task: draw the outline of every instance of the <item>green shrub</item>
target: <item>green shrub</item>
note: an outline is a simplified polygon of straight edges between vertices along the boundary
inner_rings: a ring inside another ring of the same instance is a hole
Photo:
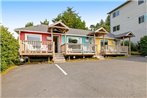
[[[139,46],[138,43],[135,43],[131,42],[131,51],[138,51]],[[124,43],[125,46],[129,46],[129,41],[127,39]],[[123,42],[120,44],[123,45]]]
[[[19,57],[18,52],[19,46],[18,42],[8,30],[6,27],[2,26],[0,26],[1,41],[1,52],[0,50],[1,54],[1,71],[3,71],[8,68],[12,65],[13,65],[17,64],[15,63],[19,61],[18,58]]]
[[[146,56],[147,56],[147,36],[145,36],[141,38],[139,44],[140,48],[139,52],[140,50],[141,55]]]

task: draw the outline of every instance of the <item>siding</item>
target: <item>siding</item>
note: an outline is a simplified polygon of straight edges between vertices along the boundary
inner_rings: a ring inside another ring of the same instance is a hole
[[[86,36],[78,36],[66,35],[66,39],[67,42],[69,37],[73,37],[82,38],[82,43],[80,44],[87,44],[91,42],[86,42]],[[62,34],[62,39],[61,43],[64,44],[65,44],[65,36],[63,35]]]
[[[96,49],[98,53],[100,53],[101,47],[101,42],[102,38],[96,38],[96,42],[97,48]],[[108,45],[110,45],[113,46],[111,45],[115,46],[114,40],[112,39],[108,39],[104,38],[107,40],[108,40]]]
[[[33,32],[20,32],[20,40],[25,40],[25,34],[35,34],[42,35],[42,41],[47,41],[47,37],[51,35],[50,34],[46,34],[35,32],[37,33]]]
[[[146,2],[142,4],[138,5],[138,2],[136,1],[137,0],[133,1],[118,9],[120,13],[119,16],[118,16],[114,18],[113,17],[113,12],[110,17],[111,17],[110,21],[111,20],[110,24],[111,22],[111,33],[115,34],[119,34],[124,33],[130,31],[133,33],[135,33],[133,34],[137,37],[132,38],[132,41],[135,42],[139,41],[142,36],[147,35],[147,21],[143,23],[139,24],[138,21],[138,17],[143,15],[147,15],[147,9],[146,11],[147,2]],[[120,30],[115,32],[113,32],[113,27],[117,25],[120,25]]]

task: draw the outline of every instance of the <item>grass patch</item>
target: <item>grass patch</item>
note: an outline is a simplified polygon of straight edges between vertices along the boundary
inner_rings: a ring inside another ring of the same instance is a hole
[[[5,75],[6,74],[10,71],[16,68],[17,67],[19,66],[14,65],[5,70],[0,73],[1,75]]]
[[[95,58],[77,58],[79,59],[74,59],[66,60],[66,62],[74,62],[87,61],[95,61],[99,59]]]

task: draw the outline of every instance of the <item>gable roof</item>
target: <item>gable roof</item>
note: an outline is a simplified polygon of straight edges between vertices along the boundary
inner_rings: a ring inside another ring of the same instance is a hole
[[[108,33],[108,31],[102,27],[101,27],[95,31],[95,33],[105,31],[103,32]]]
[[[65,25],[65,24],[60,21],[62,20],[59,21],[54,23],[50,25],[49,24],[49,28],[56,26],[60,26],[59,25],[62,27],[63,27],[67,29],[69,29],[69,27]]]
[[[25,31],[34,32],[45,33],[49,33],[48,28],[50,27],[47,25],[38,25],[29,27],[19,28],[15,29],[15,32],[19,33],[17,32],[21,31]],[[69,29],[66,34],[69,35],[67,34],[81,35],[86,35],[90,33],[91,33],[93,32],[89,30],[85,30],[79,29],[69,28]]]
[[[122,4],[109,12],[107,13],[110,14],[115,11],[124,6],[132,1],[133,0],[128,0]]]
[[[122,37],[126,38],[131,37],[135,37],[135,35],[131,32],[127,32],[120,34],[114,36],[117,38],[124,38]]]

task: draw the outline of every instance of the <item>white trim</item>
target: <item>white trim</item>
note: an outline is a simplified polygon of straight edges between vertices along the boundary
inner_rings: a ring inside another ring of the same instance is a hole
[[[42,41],[42,35],[40,34],[25,34],[25,40],[27,40],[27,36],[29,35],[34,36],[39,36],[40,37],[40,41]]]

